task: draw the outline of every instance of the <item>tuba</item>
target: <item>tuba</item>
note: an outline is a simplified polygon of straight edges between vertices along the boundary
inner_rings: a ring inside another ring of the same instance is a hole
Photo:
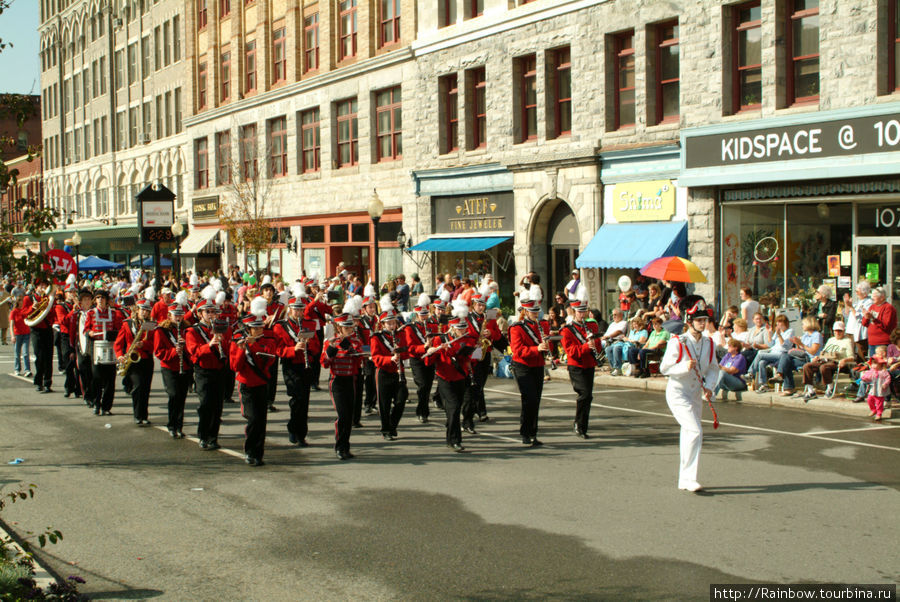
[[[44,298],[37,304],[33,307],[24,321],[27,326],[31,328],[40,323],[48,316],[54,304],[55,299],[56,285],[51,285]]]

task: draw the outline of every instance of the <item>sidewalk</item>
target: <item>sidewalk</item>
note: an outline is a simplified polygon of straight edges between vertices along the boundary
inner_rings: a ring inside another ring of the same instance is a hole
[[[780,393],[771,393],[759,394],[747,391],[739,394],[728,393],[728,402],[738,402],[750,405],[785,407],[810,411],[868,418],[870,411],[866,403],[854,403],[842,396],[827,400],[822,395],[805,403],[802,398],[782,397]],[[595,375],[595,384],[605,388],[623,388],[663,392],[665,391],[667,379],[657,375],[644,379],[622,376],[612,376],[604,369]],[[550,370],[552,380],[569,380],[568,373],[564,365],[555,370]],[[885,409],[882,420],[892,420],[893,416],[893,409],[898,409],[896,418],[900,418],[900,409],[894,401],[891,409]],[[721,403],[721,394],[716,398]]]

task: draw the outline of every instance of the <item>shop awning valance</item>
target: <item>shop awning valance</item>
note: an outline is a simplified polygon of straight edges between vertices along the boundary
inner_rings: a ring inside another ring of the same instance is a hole
[[[196,255],[218,234],[220,230],[215,228],[199,228],[191,231],[188,235],[182,242],[180,248],[180,253],[184,255]]]
[[[597,232],[585,249],[576,259],[576,267],[581,268],[631,268],[638,269],[655,259],[665,256],[674,256],[687,257],[687,222],[646,222],[644,223],[626,223],[604,224]]]
[[[511,236],[496,236],[492,237],[484,237],[430,238],[409,248],[413,251],[462,252],[474,252],[487,250],[504,242],[511,239]]]

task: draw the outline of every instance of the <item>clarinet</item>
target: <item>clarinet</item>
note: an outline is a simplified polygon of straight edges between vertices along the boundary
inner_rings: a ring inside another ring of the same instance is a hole
[[[590,344],[590,349],[595,361],[599,365],[603,361],[603,357],[599,350],[596,348],[596,344]],[[596,334],[588,330],[587,337],[586,337],[588,342],[591,343],[596,340]],[[570,328],[574,328],[574,325],[570,325]]]
[[[179,375],[183,374],[183,341],[181,336],[180,327],[180,323],[176,325],[176,341],[177,349],[179,360]]]
[[[543,352],[544,356],[545,362],[549,363],[549,370],[556,370],[557,368],[556,364],[553,357],[550,349]],[[534,322],[536,323],[541,334],[541,338],[542,342],[549,344],[550,343],[548,337],[544,333],[541,327],[539,322]]]

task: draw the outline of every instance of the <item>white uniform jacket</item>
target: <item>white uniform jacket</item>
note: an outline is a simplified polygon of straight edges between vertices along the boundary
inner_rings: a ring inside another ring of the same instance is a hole
[[[707,337],[701,336],[700,341],[695,341],[688,333],[670,339],[660,365],[660,372],[669,377],[666,390],[667,398],[671,401],[679,400],[683,403],[689,404],[703,401],[702,393],[697,374],[697,369],[703,380],[705,387],[712,391],[715,387],[719,370],[713,342]],[[690,369],[689,363],[691,359],[697,360],[696,370]]]

